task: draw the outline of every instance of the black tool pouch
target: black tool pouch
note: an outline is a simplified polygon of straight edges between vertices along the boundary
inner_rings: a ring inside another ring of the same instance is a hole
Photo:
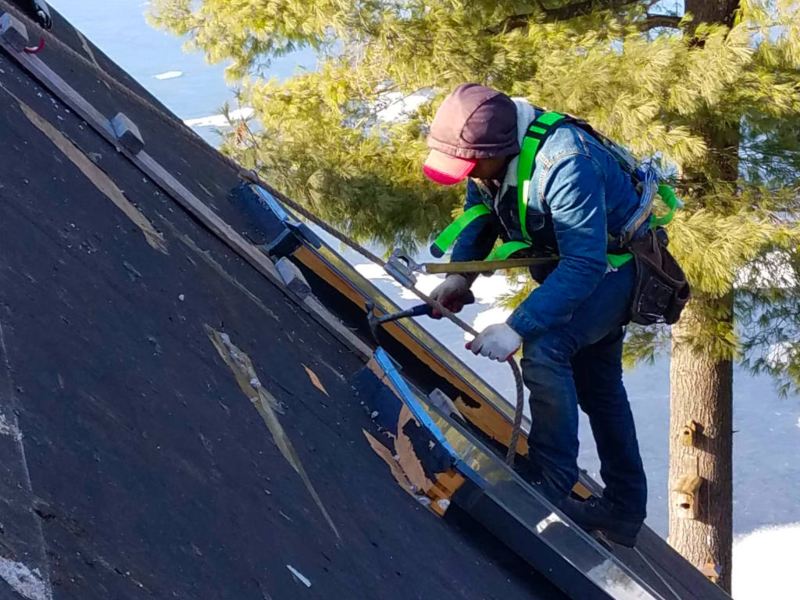
[[[683,271],[675,259],[667,249],[668,239],[665,229],[659,227],[654,230],[648,230],[647,234],[629,243],[628,248],[633,255],[636,269],[636,282],[630,320],[636,324],[649,325],[658,323],[673,324],[677,322],[683,309],[690,297],[690,288]]]

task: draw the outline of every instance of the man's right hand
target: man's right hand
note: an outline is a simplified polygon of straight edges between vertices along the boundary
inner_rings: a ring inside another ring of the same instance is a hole
[[[454,313],[461,311],[465,305],[474,302],[474,297],[470,291],[470,285],[467,279],[463,275],[457,274],[449,274],[441,284],[440,284],[431,292],[430,297],[440,303],[447,309]],[[430,316],[435,319],[440,319],[443,315],[434,308]]]

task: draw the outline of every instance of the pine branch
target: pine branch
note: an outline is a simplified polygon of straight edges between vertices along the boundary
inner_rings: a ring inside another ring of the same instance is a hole
[[[497,25],[486,29],[485,32],[491,35],[510,32],[514,30],[523,28],[527,26],[532,15],[534,14],[529,13],[525,14],[512,15],[504,19]]]
[[[635,0],[585,0],[580,2],[570,3],[558,8],[544,8],[539,1],[534,3],[536,8],[534,12],[511,15],[502,20],[498,25],[486,29],[485,32],[493,35],[527,27],[534,16],[542,16],[544,22],[554,22],[563,21],[590,14],[594,10],[612,10],[639,3]]]
[[[625,7],[634,4],[640,4],[641,2],[626,0],[586,0],[579,2],[569,3],[562,7],[549,9],[543,9],[547,21],[557,21],[568,20],[576,17],[589,15],[593,10],[613,10]]]
[[[621,8],[638,3],[627,0],[609,0],[602,2],[592,0],[567,5],[563,7],[550,9],[543,8],[540,3],[537,3],[537,11],[532,13],[517,14],[507,17],[497,25],[487,29],[486,32],[493,35],[527,27],[534,16],[543,15],[543,22],[554,22],[567,20],[588,15],[594,10],[612,10]],[[660,27],[669,28],[678,28],[683,18],[677,15],[655,14],[647,14],[645,19],[641,24],[642,31]]]
[[[653,14],[648,14],[641,25],[641,29],[647,31],[656,28],[671,28],[678,29],[682,20],[682,17],[675,15]]]

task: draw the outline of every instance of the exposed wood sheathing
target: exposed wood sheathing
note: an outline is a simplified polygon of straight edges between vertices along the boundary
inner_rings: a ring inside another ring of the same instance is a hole
[[[77,147],[58,130],[25,103],[15,97],[22,112],[35,127],[50,139],[57,149],[77,167],[133,224],[141,230],[148,244],[154,249],[167,254],[167,245],[163,235],[155,229],[151,222],[145,217],[110,178],[99,168]],[[6,93],[13,97],[15,96],[0,84]]]
[[[218,353],[232,371],[240,387],[261,416],[280,452],[300,477],[312,498],[337,538],[341,537],[339,532],[306,471],[296,451],[276,414],[282,411],[280,404],[269,391],[263,387],[248,356],[232,343],[228,335],[206,326],[206,331]]]

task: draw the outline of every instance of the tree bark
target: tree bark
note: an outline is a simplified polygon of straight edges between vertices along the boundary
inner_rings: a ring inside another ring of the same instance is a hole
[[[718,360],[703,351],[695,351],[690,342],[696,334],[701,303],[714,303],[716,309],[732,310],[732,296],[721,301],[696,299],[687,306],[681,319],[672,329],[672,354],[670,368],[670,474],[669,543],[689,561],[704,571],[716,567],[719,571],[718,584],[730,592],[732,540],[732,396],[733,370],[731,360]],[[695,468],[702,481],[695,500],[698,515],[696,519],[681,517],[685,510],[679,506],[679,499],[675,491],[682,477],[690,476]],[[684,444],[683,429],[694,420],[699,425],[692,447]]]
[[[685,7],[685,12],[693,14],[694,20],[694,24],[706,23],[710,24],[714,23],[727,25],[729,27],[733,25],[736,13],[739,7],[740,0],[686,0]]]
[[[725,321],[732,327],[733,315],[733,289],[729,294],[721,298],[696,297],[686,308],[680,321],[672,329],[672,353],[670,369],[670,463],[669,486],[670,498],[669,543],[692,563],[709,574],[716,571],[718,584],[730,593],[732,562],[732,416],[733,366],[731,360],[717,357],[691,343],[706,318]],[[740,141],[739,128],[734,127],[708,128],[703,134],[715,160],[710,177],[726,182],[735,182],[738,178],[738,149]],[[738,0],[686,0],[686,11],[694,16],[692,26],[708,22],[732,26],[739,4]],[[702,478],[693,499],[696,518],[688,518],[686,496],[679,496],[676,491],[695,474]],[[692,435],[686,436],[683,431],[694,421],[698,427]],[[710,191],[715,185],[708,180],[700,193]]]

